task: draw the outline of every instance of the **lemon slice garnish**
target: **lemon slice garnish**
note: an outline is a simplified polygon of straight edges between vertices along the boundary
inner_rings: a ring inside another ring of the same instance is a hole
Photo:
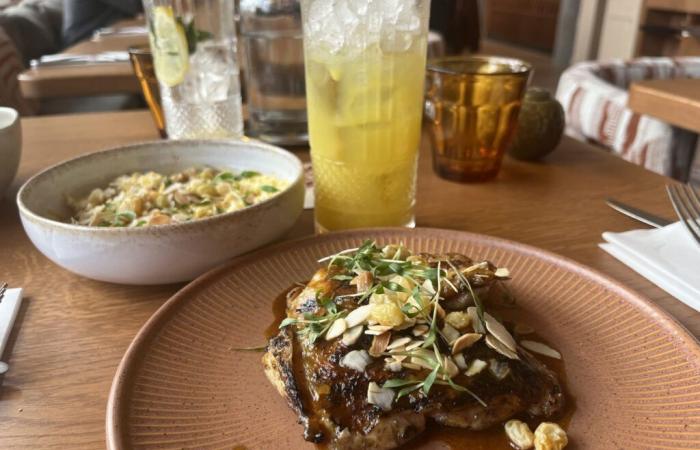
[[[155,72],[158,80],[170,87],[174,86],[182,82],[189,67],[188,46],[184,27],[176,20],[171,6],[158,6],[154,8],[152,29],[154,36],[151,36],[154,65]]]

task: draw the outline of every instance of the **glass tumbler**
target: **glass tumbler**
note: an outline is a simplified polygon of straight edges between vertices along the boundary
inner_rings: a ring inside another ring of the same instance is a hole
[[[514,135],[522,101],[532,68],[523,61],[505,58],[469,56],[444,58],[429,61],[427,72],[427,87],[425,111],[428,120],[433,153],[433,166],[436,173],[443,178],[463,182],[487,181],[494,178],[500,169],[503,156]]]
[[[311,156],[315,180],[315,213],[316,227],[319,232],[351,228],[378,226],[413,226],[417,159],[420,142],[429,9],[430,0],[301,0],[302,8],[308,117]]]
[[[155,75],[150,47],[146,46],[129,47],[129,54],[135,76],[139,82],[144,99],[148,106],[159,134],[162,138],[166,138],[165,125],[161,104],[158,81]]]
[[[243,132],[243,126],[239,74],[237,59],[233,0],[144,0],[144,4],[155,73],[158,80],[168,136],[173,139],[190,138],[221,138],[240,137]]]
[[[268,142],[281,145],[304,145],[308,142],[302,33],[300,5],[298,0],[245,0],[240,2],[240,34],[242,42],[242,51],[245,56],[245,82],[247,103],[249,115],[250,134]]]

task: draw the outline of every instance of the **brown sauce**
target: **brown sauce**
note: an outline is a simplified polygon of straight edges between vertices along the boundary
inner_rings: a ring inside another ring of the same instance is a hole
[[[295,285],[285,290],[273,301],[272,308],[273,316],[274,318],[272,323],[266,328],[264,333],[266,341],[275,336],[279,333],[279,325],[286,317],[287,297],[288,293],[298,287]]]
[[[402,447],[413,450],[449,450],[513,450],[502,426],[494,426],[486,430],[473,431],[444,426],[429,422],[426,426],[426,430],[414,440]],[[567,430],[576,409],[575,398],[568,392],[565,362],[530,352],[556,374],[565,392],[566,403],[563,412],[557,416],[546,419],[531,419],[527,417],[513,417],[528,423],[532,431],[543,421],[555,422]],[[287,294],[297,286],[295,285],[284,291],[273,302],[272,309],[275,319],[265,331],[266,340],[279,333],[279,325],[286,316]],[[534,322],[522,311],[516,307],[498,310],[507,323],[517,323],[530,325]],[[531,333],[521,337],[526,339],[544,343],[557,348],[537,333]],[[322,449],[327,448],[321,444],[316,447]],[[298,376],[303,374],[294,374]]]

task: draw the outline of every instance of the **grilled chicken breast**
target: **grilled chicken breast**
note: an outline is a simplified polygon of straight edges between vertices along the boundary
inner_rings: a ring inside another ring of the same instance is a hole
[[[558,378],[543,364],[515,343],[509,331],[488,312],[506,272],[487,262],[476,263],[463,255],[412,255],[401,246],[388,246],[380,249],[372,242],[353,252],[343,253],[317,272],[305,287],[291,292],[287,300],[287,316],[278,335],[270,339],[263,361],[266,375],[299,418],[307,441],[326,444],[329,449],[390,449],[398,447],[416,437],[433,421],[447,426],[479,430],[501,423],[518,414],[545,418],[556,414],[563,408],[564,396]]]

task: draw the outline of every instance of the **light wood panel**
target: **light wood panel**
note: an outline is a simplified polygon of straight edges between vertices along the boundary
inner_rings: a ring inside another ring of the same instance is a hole
[[[628,104],[633,111],[651,116],[673,125],[700,133],[700,90],[700,79],[674,79],[672,80],[650,80],[633,83],[630,88]]]
[[[58,268],[36,251],[22,230],[12,198],[0,202],[0,278],[13,286],[24,286],[27,299],[21,311],[5,361],[11,365],[0,394],[0,447],[16,449],[104,449],[104,418],[107,395],[116,368],[131,339],[152,313],[181,286],[131,287],[89,281]],[[560,148],[542,163],[528,163],[506,160],[501,175],[492,183],[465,185],[441,180],[432,173],[428,147],[423,145],[419,170],[417,209],[417,225],[473,231],[508,238],[555,251],[600,270],[652,299],[686,325],[696,336],[700,334],[700,315],[649,283],[597,247],[602,231],[620,231],[641,226],[606,207],[604,199],[610,196],[670,218],[673,214],[663,187],[668,180],[590,146],[565,138]],[[120,143],[156,138],[156,132],[147,111],[28,118],[22,121],[25,141],[22,163],[13,191],[32,174],[63,159]],[[312,233],[312,216],[307,210],[288,237]],[[307,159],[306,151],[298,154]]]

